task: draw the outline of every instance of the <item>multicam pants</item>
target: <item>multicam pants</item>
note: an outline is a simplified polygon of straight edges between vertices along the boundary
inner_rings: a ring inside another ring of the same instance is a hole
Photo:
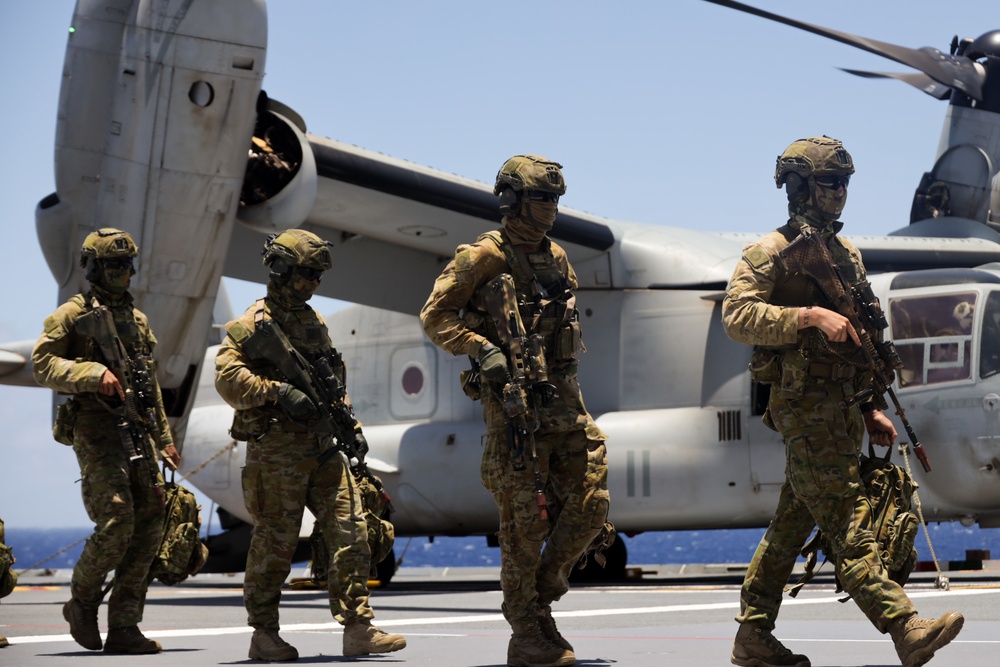
[[[536,435],[536,441],[541,477],[547,493],[549,521],[542,520],[535,499],[534,469],[529,459],[524,471],[514,471],[504,430],[489,429],[480,472],[484,485],[492,494],[500,512],[501,584],[504,598],[503,613],[510,623],[529,621],[540,613],[540,609],[559,599],[569,589],[568,578],[572,568],[587,547],[604,526],[610,506],[607,487],[607,455],[602,433],[594,425],[593,429]]]
[[[73,445],[82,473],[82,497],[88,515],[95,525],[95,531],[87,541],[73,572],[71,587],[73,597],[85,608],[97,608],[101,603],[106,575],[114,569],[115,578],[108,604],[108,626],[113,629],[138,625],[142,618],[147,586],[147,577],[161,540],[164,516],[149,470],[140,465],[135,467],[129,466],[118,432],[109,414],[80,413],[75,424]]]
[[[351,573],[343,578],[334,575],[328,577],[330,611],[338,621],[345,624],[356,619],[371,619],[374,615],[370,607],[367,583],[371,555],[368,543],[368,533],[356,484],[343,455],[337,454],[321,465],[314,456],[319,452],[316,434],[282,432],[275,427],[259,440],[248,442],[247,460],[241,476],[245,503],[255,525],[247,562],[244,587],[244,601],[248,614],[248,624],[256,628],[278,631],[281,588],[290,572],[293,554],[298,543],[304,508],[308,507],[316,517],[329,547],[328,573]]]
[[[885,633],[891,621],[914,613],[915,609],[902,588],[890,579],[880,561],[869,521],[872,512],[859,511],[867,501],[859,474],[859,454],[864,432],[862,416],[858,407],[843,409],[838,405],[854,388],[849,384],[816,381],[808,383],[800,397],[790,399],[773,390],[769,407],[772,421],[783,436],[786,448],[786,479],[781,489],[777,509],[753,557],[742,588],[740,622],[749,621],[773,630],[781,601],[782,592],[791,574],[797,555],[816,525],[826,534],[835,553],[827,555],[834,561],[839,580],[855,602],[879,631]]]

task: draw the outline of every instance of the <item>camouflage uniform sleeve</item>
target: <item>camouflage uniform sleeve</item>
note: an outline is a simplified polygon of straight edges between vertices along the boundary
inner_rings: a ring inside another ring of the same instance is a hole
[[[426,335],[437,346],[454,355],[467,354],[475,357],[483,345],[488,342],[486,338],[474,332],[461,317],[461,311],[466,307],[478,288],[490,279],[504,272],[506,261],[500,251],[491,252],[486,242],[467,245],[461,245],[457,248],[455,256],[435,282],[432,292],[419,315]]]
[[[734,340],[750,345],[777,346],[795,344],[798,339],[798,308],[773,305],[769,303],[776,284],[785,271],[778,255],[780,249],[769,235],[757,243],[746,247],[730,281],[722,310],[724,328],[728,336]]]
[[[151,363],[150,372],[153,380],[155,409],[160,435],[159,445],[162,450],[174,443],[171,427],[167,418],[163,401],[162,392],[156,374],[157,364],[153,355],[157,341],[148,323],[148,319],[140,310],[134,310],[135,319],[141,335],[145,340],[150,351]]]
[[[253,314],[256,306],[252,306],[245,314],[226,325],[227,335],[218,349],[215,365],[215,383],[217,391],[227,404],[236,409],[244,409],[263,406],[276,401],[279,382],[255,374],[250,368],[248,358],[241,348],[240,341],[245,340],[253,331]]]
[[[35,381],[40,385],[62,393],[70,394],[91,393],[97,392],[101,378],[108,369],[104,364],[76,357],[73,351],[78,344],[76,339],[75,320],[83,311],[75,302],[67,301],[44,321],[44,330],[37,341],[32,353],[32,368]]]
[[[553,255],[560,270],[567,279],[569,283],[571,292],[579,288],[578,280],[575,271],[569,262],[568,257],[564,249],[554,242],[550,242],[553,251]]]

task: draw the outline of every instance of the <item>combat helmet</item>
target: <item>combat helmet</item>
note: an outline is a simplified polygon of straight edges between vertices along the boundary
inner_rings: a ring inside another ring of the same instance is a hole
[[[563,195],[566,191],[566,185],[561,171],[562,165],[558,163],[537,155],[526,154],[513,156],[505,162],[497,174],[494,190],[494,194],[499,195],[505,187],[509,187],[516,192],[527,190],[538,190]]]
[[[102,260],[137,256],[138,249],[133,239],[129,233],[115,228],[102,228],[86,236],[81,248],[80,264],[81,268],[86,268],[90,260]]]
[[[855,171],[852,159],[841,141],[825,136],[800,139],[789,145],[777,159],[774,178],[778,189],[791,180],[796,187],[789,190],[797,190],[803,181],[811,177],[830,174],[849,175]]]
[[[281,276],[287,276],[294,267],[302,267],[324,271],[329,270],[332,266],[332,258],[330,250],[330,244],[311,232],[300,229],[290,229],[278,234],[272,234],[267,237],[262,252],[264,265],[270,268],[272,273]]]

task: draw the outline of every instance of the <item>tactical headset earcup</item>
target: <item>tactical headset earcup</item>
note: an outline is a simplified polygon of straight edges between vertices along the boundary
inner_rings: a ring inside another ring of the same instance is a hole
[[[787,197],[790,202],[804,202],[808,195],[808,187],[806,181],[800,174],[793,172],[789,172],[786,177],[785,184]]]
[[[502,215],[506,215],[519,212],[519,207],[520,198],[517,192],[512,187],[504,187],[499,194],[499,210]]]
[[[272,278],[282,280],[286,279],[290,276],[293,266],[283,258],[278,256],[270,263],[269,267]]]

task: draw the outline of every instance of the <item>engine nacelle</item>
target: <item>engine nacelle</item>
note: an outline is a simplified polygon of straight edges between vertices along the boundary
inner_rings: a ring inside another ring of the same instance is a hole
[[[273,100],[268,100],[266,109],[260,112],[252,139],[237,219],[259,232],[270,233],[298,226],[305,221],[315,202],[317,189],[317,170],[314,156],[305,134],[305,126],[300,117],[291,109]]]

